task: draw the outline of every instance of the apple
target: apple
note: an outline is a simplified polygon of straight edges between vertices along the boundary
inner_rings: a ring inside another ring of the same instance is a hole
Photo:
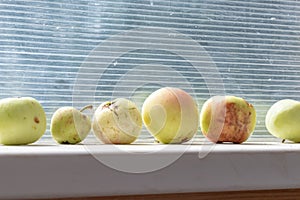
[[[200,124],[202,132],[207,138],[213,142],[218,143],[227,142],[238,143],[242,143],[247,140],[254,130],[256,123],[256,112],[254,107],[249,103],[242,98],[237,97],[233,96],[216,96],[212,97],[204,103],[200,113]]]
[[[284,140],[289,140],[298,143],[300,142],[300,102],[295,100],[288,99],[284,99],[279,101],[272,105],[268,111],[266,116],[265,123],[267,130],[273,135]]]
[[[45,133],[46,129],[46,115],[43,108],[39,102],[35,99],[30,97],[23,97],[21,98],[8,98],[0,100],[0,143],[6,145],[23,145],[32,143],[36,141]]]
[[[76,144],[84,140],[90,131],[91,129],[91,122],[88,116],[82,113],[84,110],[88,109],[92,109],[93,107],[89,105],[80,110],[75,109],[77,108],[71,107],[62,107],[57,110],[52,116],[50,130],[52,134],[52,137],[60,144]]]
[[[198,129],[199,125],[199,116],[198,107],[196,103],[192,97],[186,92],[178,88],[164,87],[154,92],[148,96],[143,105],[142,110],[142,115],[143,121],[145,125],[148,130],[154,137],[157,141],[164,144],[177,143],[181,143],[189,141],[196,133]]]
[[[95,136],[105,144],[128,144],[132,143],[137,139],[141,132],[142,126],[142,120],[141,115],[136,105],[131,101],[123,98],[119,98],[112,101],[108,101],[103,103],[99,106],[95,112],[94,116],[93,125],[92,125]]]

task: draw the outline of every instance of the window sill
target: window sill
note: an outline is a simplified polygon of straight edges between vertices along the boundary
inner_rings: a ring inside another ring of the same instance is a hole
[[[300,176],[299,172],[300,160],[300,144],[282,144],[278,141],[257,142],[253,139],[241,145],[221,144],[215,145],[207,155],[200,159],[198,153],[205,150],[204,145],[200,145],[196,142],[191,145],[168,145],[169,148],[162,150],[167,145],[151,145],[147,144],[129,145],[122,145],[116,146],[123,151],[114,151],[111,145],[96,145],[92,143],[84,145],[56,145],[52,142],[45,140],[39,143],[27,146],[0,146],[1,169],[0,174],[1,180],[0,195],[1,199],[73,197],[84,197],[97,196],[174,193],[200,192],[223,191],[254,190],[279,189],[300,188]],[[130,163],[131,166],[142,166],[145,160],[149,163],[166,159],[175,154],[184,153],[172,164],[159,170],[147,173],[136,174],[124,173],[108,167],[93,157],[86,147],[93,147],[93,155],[101,155],[107,159]]]

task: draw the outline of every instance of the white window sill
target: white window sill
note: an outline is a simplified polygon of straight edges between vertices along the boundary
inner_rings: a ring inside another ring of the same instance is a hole
[[[241,145],[223,144],[217,144],[209,154],[202,159],[198,157],[199,152],[205,150],[204,145],[195,144],[191,145],[169,145],[167,149],[161,150],[166,145],[155,145],[143,144],[118,146],[123,151],[114,151],[111,145],[56,145],[52,142],[45,140],[29,146],[0,146],[0,158],[1,162],[0,169],[0,199],[13,198],[17,199],[24,198],[81,197],[141,194],[151,194],[191,192],[227,191],[269,189],[277,189],[300,188],[300,175],[299,171],[300,161],[300,144],[281,144],[279,140],[274,141],[258,142],[253,139]],[[179,159],[167,167],[157,171],[139,174],[124,173],[108,167],[92,156],[87,150],[87,146],[94,147],[93,154],[102,156],[109,160],[129,163],[129,166],[141,166],[146,163],[156,162],[158,160],[168,159],[172,155],[185,151]]]

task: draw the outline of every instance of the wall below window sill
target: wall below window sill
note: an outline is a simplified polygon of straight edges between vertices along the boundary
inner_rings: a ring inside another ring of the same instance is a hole
[[[259,142],[252,140],[241,145],[225,144],[218,144],[213,146],[196,142],[190,145],[157,145],[145,144],[123,145],[118,146],[93,144],[77,145],[56,145],[52,142],[44,140],[36,144],[25,146],[0,146],[0,199],[6,199],[83,197],[119,195],[130,195],[176,193],[224,191],[254,190],[300,188],[300,144],[282,144],[278,141]],[[100,157],[113,162],[120,163],[121,168],[125,162],[127,169],[134,166],[138,169],[155,162],[166,160],[179,153],[183,154],[173,164],[156,171],[145,173],[125,173],[109,167],[96,159]]]

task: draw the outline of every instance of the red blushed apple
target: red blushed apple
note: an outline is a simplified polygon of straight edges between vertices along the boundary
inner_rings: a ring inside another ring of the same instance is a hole
[[[196,133],[198,129],[199,123],[199,117],[198,108],[196,103],[192,97],[186,92],[182,90],[177,88],[166,87],[158,90],[152,93],[145,101],[143,105],[142,111],[142,115],[144,123],[149,132],[154,136],[157,141],[164,144],[177,143],[181,143],[189,141]]]
[[[207,138],[213,142],[218,143],[227,142],[238,143],[242,143],[247,140],[254,130],[256,123],[256,112],[254,107],[249,103],[243,99],[238,97],[232,96],[214,96],[205,102],[202,108],[200,115],[200,123],[202,132]]]

